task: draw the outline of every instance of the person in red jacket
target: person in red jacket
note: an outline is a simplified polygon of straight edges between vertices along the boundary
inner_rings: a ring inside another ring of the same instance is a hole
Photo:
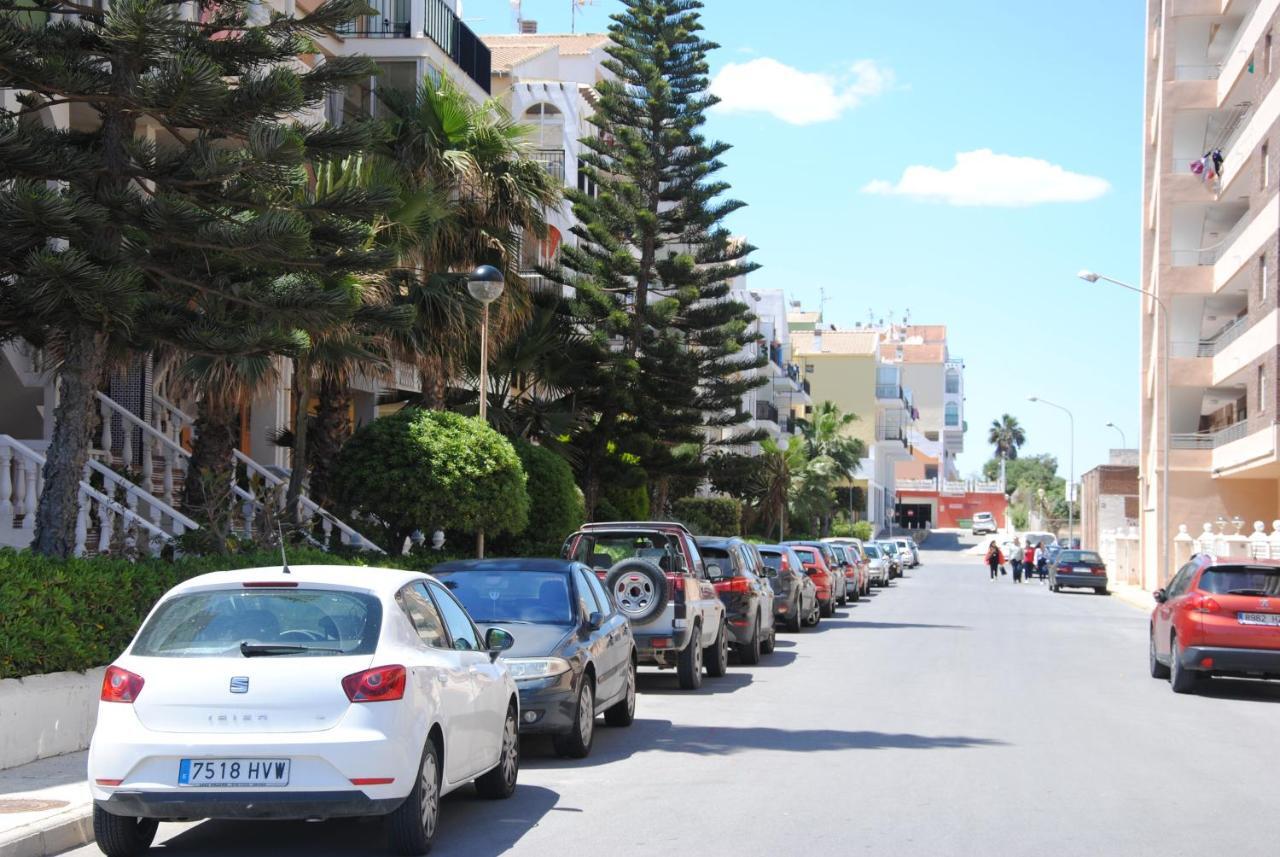
[[[1035,548],[1032,544],[1028,543],[1023,552],[1021,571],[1025,572],[1028,578],[1035,569]],[[1021,575],[1014,580],[1021,583]]]

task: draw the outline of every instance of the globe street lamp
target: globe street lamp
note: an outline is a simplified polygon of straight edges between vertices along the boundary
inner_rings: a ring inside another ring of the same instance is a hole
[[[482,422],[487,420],[488,372],[488,343],[489,305],[502,295],[504,288],[504,279],[502,273],[492,265],[481,265],[468,275],[467,282],[468,291],[473,298],[482,304],[483,310],[481,329],[481,347],[479,393],[479,415]]]
[[[1132,285],[1088,270],[1082,270],[1077,275],[1082,279],[1093,284],[1102,280],[1150,298],[1158,308],[1163,318],[1162,333],[1163,354],[1161,364],[1164,432],[1161,459],[1161,510],[1158,528],[1158,546],[1156,554],[1157,570],[1157,580],[1163,582],[1168,565],[1167,558],[1170,545],[1169,528],[1169,488],[1170,478],[1169,459],[1172,436],[1170,401],[1170,387],[1169,364],[1170,354],[1169,339],[1170,317],[1166,303],[1151,290]]]
[[[1072,505],[1072,497],[1075,493],[1074,482],[1075,473],[1074,466],[1074,420],[1071,411],[1060,405],[1036,396],[1029,396],[1029,402],[1044,404],[1062,411],[1068,415],[1070,435],[1069,470],[1068,496],[1067,498],[1069,518],[1069,534],[1068,547],[1074,547],[1074,509]]]
[[[467,276],[467,287],[470,295],[482,305],[480,372],[478,389],[479,395],[479,417],[482,423],[487,424],[488,372],[488,343],[489,305],[501,295],[504,289],[504,279],[502,273],[496,268],[490,265],[480,265]],[[481,527],[477,532],[477,558],[484,558],[484,531]]]

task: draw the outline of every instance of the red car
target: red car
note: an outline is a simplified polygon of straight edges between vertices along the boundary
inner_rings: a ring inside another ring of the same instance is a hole
[[[832,570],[828,566],[819,547],[811,545],[792,544],[791,546],[801,560],[806,573],[814,582],[817,592],[820,616],[824,618],[833,616],[835,604],[835,590]]]
[[[1199,554],[1182,567],[1166,587],[1153,593],[1156,603],[1150,622],[1150,670],[1153,677],[1170,679],[1175,693],[1193,692],[1201,679],[1214,675],[1260,678],[1280,678],[1280,561],[1238,561]]]

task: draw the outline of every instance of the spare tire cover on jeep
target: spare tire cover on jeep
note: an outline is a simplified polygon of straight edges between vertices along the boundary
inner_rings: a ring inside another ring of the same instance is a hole
[[[605,584],[618,610],[633,623],[645,622],[658,614],[665,606],[668,594],[668,584],[666,576],[658,566],[648,560],[637,558],[629,558],[614,564],[606,575]]]

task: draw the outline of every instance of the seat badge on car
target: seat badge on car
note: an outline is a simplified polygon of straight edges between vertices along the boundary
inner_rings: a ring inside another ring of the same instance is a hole
[[[1260,602],[1259,606],[1262,608],[1267,608],[1271,607],[1269,599],[1264,598]]]
[[[230,679],[230,692],[240,694],[247,693],[249,688],[249,678],[246,676],[235,676]]]

